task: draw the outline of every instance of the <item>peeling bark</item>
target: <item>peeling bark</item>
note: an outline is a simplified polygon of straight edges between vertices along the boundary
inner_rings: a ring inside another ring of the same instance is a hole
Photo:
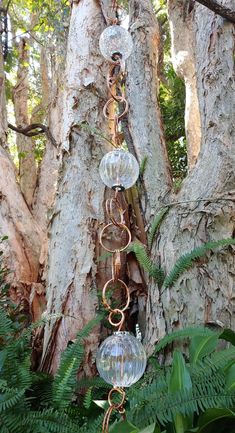
[[[147,160],[146,169],[143,175],[144,196],[143,201],[143,207],[145,216],[148,220],[154,215],[159,204],[163,202],[172,185],[169,163],[163,133],[158,103],[158,79],[157,75],[158,65],[158,53],[160,41],[160,35],[157,21],[153,11],[153,7],[150,0],[130,0],[130,30],[134,43],[133,53],[128,60],[127,65],[127,98],[130,105],[130,109],[128,118],[130,131],[136,155],[140,163],[146,156]]]
[[[184,3],[180,0],[168,0],[168,9],[170,26],[172,43],[172,60],[175,71],[180,77],[184,79],[186,93],[185,116],[185,123],[187,146],[188,165],[189,171],[194,166],[197,160],[200,149],[201,141],[201,124],[199,108],[196,72],[195,45],[195,35],[193,27],[193,12],[189,13],[185,10]]]
[[[28,53],[29,47],[26,39],[22,38],[19,43],[18,49],[19,57],[19,61],[17,75],[17,81],[13,91],[13,98],[15,113],[16,123],[18,127],[25,127],[29,125],[28,103],[29,95],[28,70],[29,64],[29,55]],[[31,209],[33,201],[33,198],[36,186],[37,176],[36,166],[34,154],[34,145],[33,141],[30,137],[26,137],[20,134],[17,134],[16,140],[19,157],[19,177],[20,187],[27,204]]]
[[[202,120],[202,148],[197,163],[184,182],[176,201],[188,200],[193,202],[173,206],[162,225],[156,241],[155,254],[161,257],[161,263],[165,271],[169,273],[177,259],[183,254],[208,241],[232,237],[235,225],[235,198],[234,194],[235,176],[234,170],[235,162],[234,144],[235,134],[234,126],[235,92],[233,57],[235,46],[234,27],[198,4],[195,8],[194,24],[197,82],[199,93],[199,103]],[[205,259],[195,263],[193,269],[183,273],[174,286],[161,291],[156,285],[151,284],[147,309],[147,328],[146,339],[150,348],[165,333],[175,328],[197,323],[222,322],[223,326],[234,328],[234,274],[235,256],[233,247],[206,254]]]
[[[222,3],[222,0],[195,0],[199,3],[205,6],[215,13],[232,22],[235,23],[235,17],[234,2],[232,1],[231,0],[230,4],[226,4],[226,5]]]
[[[99,5],[91,0],[83,0],[78,3],[73,3],[68,44],[66,77],[65,81],[62,132],[63,159],[59,179],[58,194],[51,226],[51,239],[49,257],[48,286],[47,290],[48,302],[48,313],[60,312],[65,315],[62,319],[48,326],[45,331],[44,350],[41,368],[55,372],[61,354],[69,341],[74,339],[77,331],[94,316],[97,305],[97,267],[94,262],[99,249],[97,236],[103,216],[103,209],[104,187],[101,182],[98,170],[99,162],[105,151],[105,143],[94,137],[88,132],[80,127],[82,122],[86,122],[93,127],[103,128],[103,118],[102,109],[107,96],[105,78],[108,68],[99,52],[97,35],[101,34],[104,27],[104,19]],[[86,355],[87,361],[84,365],[84,370],[89,375],[94,367],[94,362],[91,355],[98,342],[98,336],[95,332],[90,338],[86,346]]]

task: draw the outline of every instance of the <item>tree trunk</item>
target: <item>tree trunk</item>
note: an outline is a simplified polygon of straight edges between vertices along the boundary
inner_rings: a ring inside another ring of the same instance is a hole
[[[92,0],[73,2],[67,53],[67,65],[65,82],[62,133],[62,141],[63,157],[59,180],[58,191],[56,203],[51,226],[51,238],[49,254],[48,287],[48,313],[61,313],[65,316],[48,326],[45,331],[44,350],[41,368],[54,372],[58,364],[60,356],[69,341],[74,339],[77,332],[88,321],[94,316],[97,305],[97,267],[95,263],[99,250],[98,233],[100,225],[104,218],[103,211],[104,187],[100,179],[98,169],[99,163],[106,149],[106,144],[81,126],[87,124],[92,128],[101,128],[104,122],[102,110],[107,96],[105,81],[105,76],[108,70],[108,66],[100,55],[98,45],[98,39],[104,27],[104,19],[100,8],[97,3]],[[83,366],[88,375],[93,364],[90,358],[92,352],[98,341],[97,333],[90,337],[86,350],[86,361]]]
[[[198,97],[197,86],[196,61],[195,56],[195,33],[193,27],[193,12],[189,13],[185,7],[189,4],[178,0],[172,2],[168,0],[168,8],[171,33],[172,47],[172,59],[175,71],[180,77],[184,79],[186,93],[185,116],[185,124],[187,144],[187,157],[189,170],[194,166],[197,160],[200,149],[201,141],[201,126]]]
[[[28,109],[29,91],[28,73],[29,65],[29,46],[25,38],[22,37],[17,48],[18,50],[19,59],[16,84],[13,90],[13,97],[15,113],[16,125],[23,128],[29,125],[29,113]],[[36,186],[37,176],[36,165],[34,153],[34,143],[31,137],[27,137],[21,134],[17,134],[16,140],[19,158],[19,177],[20,187],[26,202],[30,209],[32,207],[34,194]]]
[[[155,244],[155,254],[160,256],[162,265],[167,275],[179,257],[205,242],[232,237],[234,232],[234,191],[235,179],[234,168],[235,158],[233,146],[235,133],[233,115],[235,106],[233,54],[234,50],[234,26],[200,5],[195,4],[193,22],[195,44],[197,83],[201,121],[202,145],[197,163],[184,182],[181,190],[174,200],[180,203],[171,206],[170,211],[162,225]],[[208,253],[204,259],[197,262],[192,269],[183,273],[172,287],[160,288],[151,283],[147,308],[147,325],[146,340],[150,347],[165,333],[175,328],[197,323],[210,323],[234,328],[234,272],[235,256],[232,246],[214,253]],[[177,34],[181,23],[178,19],[171,23]],[[168,2],[171,9],[176,4],[173,0]]]

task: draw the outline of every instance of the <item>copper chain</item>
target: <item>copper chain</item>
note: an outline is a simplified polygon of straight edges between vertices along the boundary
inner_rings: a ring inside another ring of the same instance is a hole
[[[104,226],[100,234],[100,244],[105,250],[112,253],[112,278],[105,283],[102,292],[102,301],[104,306],[109,312],[108,320],[111,325],[119,331],[122,330],[125,320],[125,312],[128,310],[130,302],[130,292],[128,287],[124,281],[120,278],[121,266],[121,253],[127,249],[131,242],[131,233],[125,222],[125,211],[119,198],[121,193],[116,190],[114,196],[106,201],[106,213],[110,222]],[[112,141],[115,147],[119,147],[122,143],[123,139],[119,126],[120,121],[127,113],[129,108],[123,88],[124,71],[122,69],[119,56],[110,65],[107,77],[107,84],[110,96],[104,107],[103,112],[105,117],[112,125]],[[109,407],[105,415],[102,428],[102,433],[109,433],[109,424],[111,416],[114,411],[119,412],[124,418],[125,409],[123,408],[125,401],[125,391],[121,388],[115,387],[109,392],[108,399]],[[123,290],[126,298],[125,304],[117,308],[112,308],[107,293],[113,284],[117,284],[119,288]],[[112,248],[105,243],[105,239],[109,231],[113,227],[119,234],[120,240],[125,233],[125,242],[118,248]],[[120,403],[114,403],[112,398],[114,393],[118,393],[121,397]],[[117,12],[118,5],[116,0],[113,0],[113,9]]]

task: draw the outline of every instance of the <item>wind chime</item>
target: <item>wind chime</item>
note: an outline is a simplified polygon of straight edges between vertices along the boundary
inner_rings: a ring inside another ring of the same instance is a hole
[[[102,432],[108,433],[110,418],[114,411],[119,412],[125,419],[125,411],[124,406],[126,394],[124,388],[129,387],[138,381],[144,373],[146,366],[146,354],[143,346],[139,340],[125,330],[125,312],[129,309],[130,299],[130,294],[128,286],[120,277],[122,261],[125,257],[125,252],[131,241],[131,233],[126,223],[122,197],[123,191],[133,186],[139,177],[139,166],[137,161],[131,153],[121,148],[123,140],[121,130],[121,119],[128,113],[128,103],[125,97],[123,82],[125,61],[131,54],[133,47],[132,39],[128,31],[119,25],[118,19],[112,21],[111,25],[105,29],[101,35],[99,44],[101,53],[109,63],[109,69],[107,80],[110,97],[104,107],[104,115],[113,125],[112,142],[116,149],[107,153],[102,159],[99,169],[101,178],[105,185],[114,190],[114,196],[106,201],[106,210],[107,216],[110,221],[103,229],[100,235],[100,242],[104,250],[112,254],[112,278],[104,285],[102,293],[102,301],[109,314],[108,319],[115,332],[102,343],[98,350],[96,360],[97,368],[101,377],[108,383],[114,385],[108,396],[109,407],[104,418]],[[109,293],[114,286],[125,295],[125,305],[113,308],[110,301]],[[118,248],[115,239],[111,239],[112,247],[106,240],[111,237],[112,230],[120,240]]]

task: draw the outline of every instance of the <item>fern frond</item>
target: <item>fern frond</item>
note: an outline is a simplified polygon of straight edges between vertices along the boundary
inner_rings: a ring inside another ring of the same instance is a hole
[[[88,337],[93,327],[100,323],[101,316],[96,316],[98,317],[92,320],[77,334],[77,338],[75,342],[68,347],[63,354],[61,360],[60,365],[55,377],[53,385],[53,401],[56,408],[64,409],[70,404],[76,385],[77,380],[76,378],[78,370],[82,361],[83,356],[84,352],[84,339]]]
[[[141,242],[137,241],[132,243],[131,244],[128,248],[129,253],[131,250],[135,254],[138,261],[145,271],[149,273],[150,277],[151,277],[161,286],[164,276],[163,270],[152,262],[147,252],[145,247]]]
[[[67,415],[63,414],[60,412],[54,411],[51,409],[47,409],[47,410],[31,412],[22,420],[22,424],[26,427],[31,427],[32,431],[50,433],[80,433],[80,430],[77,424],[72,422]]]
[[[217,335],[219,336],[221,332],[216,332],[211,330],[211,329],[203,327],[187,327],[187,328],[174,331],[171,333],[162,338],[157,344],[155,348],[155,353],[159,352],[169,344],[176,340],[180,340],[195,337],[195,336],[199,336],[203,337]]]
[[[145,172],[148,160],[148,157],[146,156],[144,156],[140,163],[140,167],[139,170],[140,176],[143,176],[144,172]]]
[[[136,399],[130,399],[130,411],[127,418],[136,425],[143,427],[155,422],[159,422],[164,425],[172,421],[177,414],[181,414],[184,416],[192,415],[194,413],[198,413],[212,407],[233,407],[235,400],[235,395],[230,394],[224,390],[222,386],[217,389],[213,387],[208,389],[203,382],[194,386],[192,390],[185,390],[175,393],[169,393],[162,390],[152,393],[150,387],[145,387],[145,394],[141,401],[137,394]]]
[[[190,252],[181,256],[177,261],[171,271],[166,277],[163,283],[163,287],[171,287],[186,270],[190,269],[193,265],[194,261],[205,255],[207,251],[217,249],[215,248],[223,247],[231,245],[235,245],[235,239],[231,238],[227,238],[229,239],[224,239],[212,242],[205,243],[201,246],[196,248]]]
[[[151,226],[150,231],[148,236],[148,240],[149,248],[151,248],[154,238],[159,227],[164,217],[169,211],[169,207],[165,207],[155,216]]]

